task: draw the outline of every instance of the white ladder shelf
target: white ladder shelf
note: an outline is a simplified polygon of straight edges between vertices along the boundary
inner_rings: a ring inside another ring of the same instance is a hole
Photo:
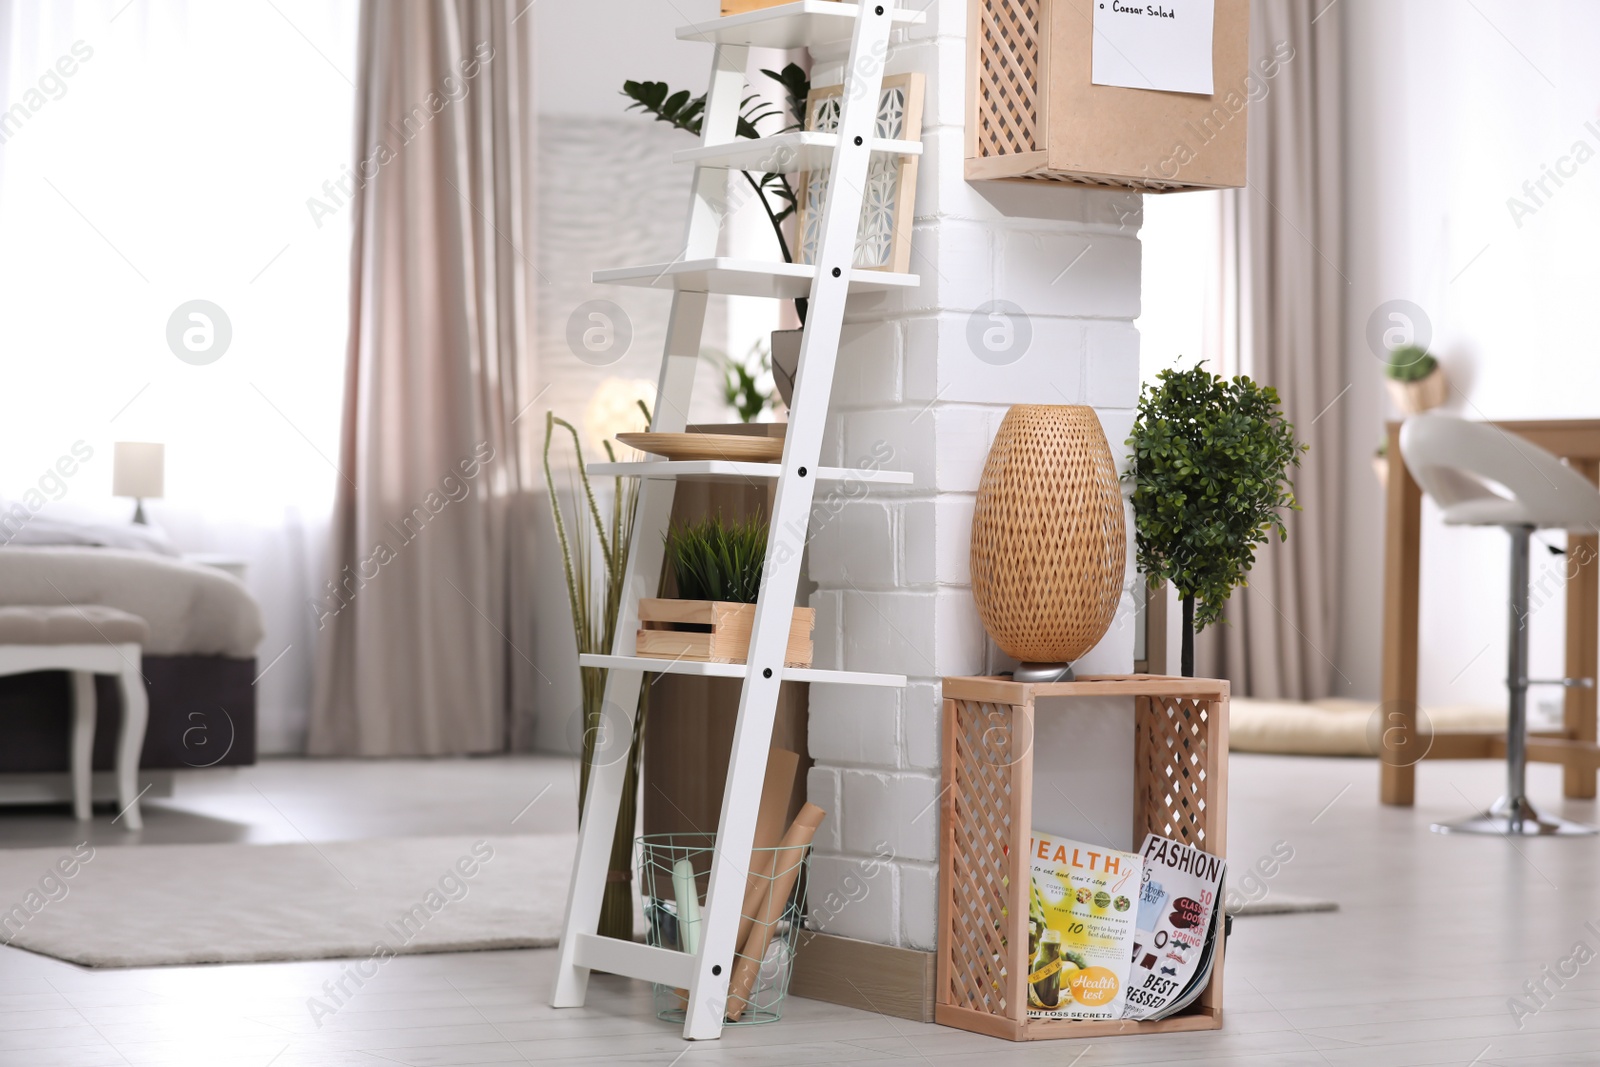
[[[782,457],[778,464],[659,462],[595,465],[590,473],[639,476],[641,485],[626,586],[612,655],[583,655],[581,665],[608,669],[604,702],[622,720],[600,737],[588,788],[570,888],[553,1005],[582,1006],[591,969],[689,989],[684,1038],[713,1039],[721,1035],[757,816],[781,682],[786,679],[821,684],[904,686],[905,676],[784,667],[785,652],[816,482],[857,479],[870,484],[909,484],[909,473],[823,468],[819,461],[848,293],[918,285],[917,276],[853,268],[863,194],[872,152],[919,153],[920,143],[875,139],[876,113],[891,30],[925,18],[890,1],[806,0],[683,28],[677,37],[713,44],[714,56],[699,148],[678,154],[695,168],[683,253],[674,263],[596,272],[594,281],[671,289],[674,294],[651,431],[684,431],[709,293],[810,299]],[[600,937],[597,928],[639,693],[645,673],[693,674],[744,679],[697,954]],[[639,599],[656,595],[664,560],[664,544],[677,478],[686,475],[776,479],[762,583],[746,665],[660,660],[633,655]],[[715,254],[729,170],[764,170],[776,158],[832,167],[815,265],[728,259]],[[812,47],[850,43],[838,131],[741,140],[735,134],[749,47]]]

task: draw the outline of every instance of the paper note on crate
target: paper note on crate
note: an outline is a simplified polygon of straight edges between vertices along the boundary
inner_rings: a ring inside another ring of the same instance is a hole
[[[1098,85],[1209,95],[1214,93],[1213,66],[1214,0],[1094,0],[1091,82]]]
[[[1139,897],[1136,943],[1129,975],[1125,1018],[1146,1019],[1164,1015],[1187,990],[1202,963],[1225,868],[1225,861],[1198,849],[1151,833],[1142,846],[1143,871]]]
[[[1029,975],[1028,1017],[1039,1019],[1119,1019],[1122,1015],[1137,912],[1135,903],[1141,881],[1141,860],[1139,855],[1086,844],[1035,830],[1030,837]]]

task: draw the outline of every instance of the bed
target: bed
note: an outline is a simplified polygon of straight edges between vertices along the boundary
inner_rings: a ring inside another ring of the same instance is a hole
[[[141,762],[143,770],[254,764],[256,756],[255,656],[264,634],[260,607],[243,584],[224,571],[153,551],[71,545],[12,545],[0,547],[0,604],[70,605],[100,603],[142,616],[151,628],[142,663],[149,690],[149,721]],[[67,770],[70,696],[68,677],[62,671],[0,677],[0,773],[36,775]],[[95,771],[110,770],[121,709],[114,678],[97,678],[98,714],[94,759]]]

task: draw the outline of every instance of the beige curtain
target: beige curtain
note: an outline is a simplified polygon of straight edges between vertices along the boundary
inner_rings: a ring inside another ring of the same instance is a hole
[[[526,545],[534,417],[520,417],[533,398],[529,339],[532,118],[529,25],[509,0],[364,0],[361,11],[356,166],[336,192],[351,197],[354,228],[346,401],[332,558],[335,574],[317,604],[318,672],[309,736],[309,751],[321,755],[408,756],[495,752],[508,747],[517,715],[530,712],[532,665],[518,649],[531,649]]]
[[[1279,391],[1286,414],[1310,449],[1294,481],[1303,510],[1288,517],[1289,541],[1261,549],[1246,588],[1236,591],[1227,608],[1225,621],[1197,638],[1197,673],[1231,679],[1236,694],[1266,698],[1315,699],[1342,690],[1335,655],[1340,569],[1339,524],[1342,480],[1343,300],[1348,283],[1343,274],[1342,225],[1341,13],[1338,3],[1260,0],[1252,5],[1251,56],[1268,57],[1287,42],[1294,52],[1250,109],[1248,188],[1224,194],[1221,213],[1221,365],[1230,373],[1241,371]]]

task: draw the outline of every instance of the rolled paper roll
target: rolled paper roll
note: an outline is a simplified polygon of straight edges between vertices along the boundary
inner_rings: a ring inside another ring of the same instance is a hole
[[[748,937],[762,896],[771,885],[773,850],[780,842],[798,768],[799,755],[789,750],[773,748],[769,752],[753,843],[752,859],[735,942],[736,950]]]
[[[747,1006],[776,925],[781,916],[796,882],[806,851],[827,812],[808,801],[803,807],[781,840],[770,867],[772,874],[759,897],[749,935],[739,948],[730,980],[726,1019],[737,1023]]]
[[[674,865],[672,878],[676,908],[677,922],[681,949],[692,955],[698,953],[701,931],[701,921],[695,874],[692,862],[687,858],[679,858]]]

